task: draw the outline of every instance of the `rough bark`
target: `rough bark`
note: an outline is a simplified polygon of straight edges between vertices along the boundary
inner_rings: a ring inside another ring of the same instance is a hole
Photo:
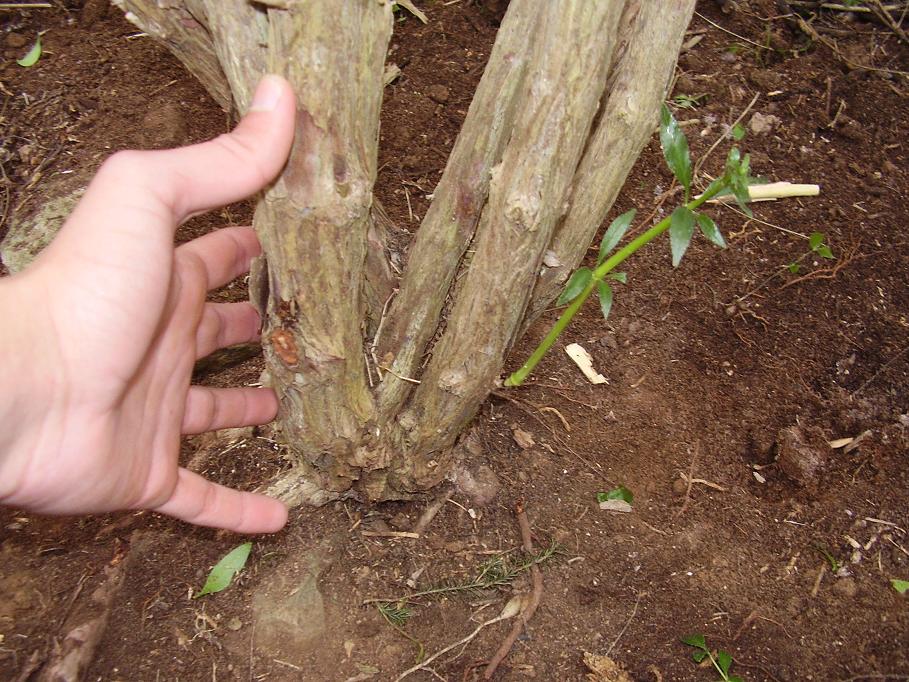
[[[433,486],[451,471],[455,439],[491,390],[507,353],[524,327],[554,298],[569,272],[576,267],[652,129],[695,0],[616,0],[611,2],[511,0],[488,65],[429,210],[413,242],[398,293],[384,316],[393,282],[384,257],[382,232],[370,219],[384,56],[392,25],[390,3],[382,0],[345,0],[342,12],[336,3],[271,0],[253,5],[241,0],[120,0],[145,26],[177,16],[205,23],[192,39],[174,40],[177,29],[154,33],[173,49],[196,51],[180,56],[194,73],[208,74],[214,54],[223,73],[208,89],[229,85],[239,111],[245,110],[251,91],[264,69],[287,75],[298,91],[297,139],[286,172],[260,203],[255,220],[267,258],[251,276],[251,294],[266,316],[264,336],[271,380],[281,398],[280,428],[297,467],[271,490],[291,501],[323,501],[352,493],[372,500],[408,496]],[[563,265],[540,272],[544,252],[554,250]]]
[[[669,86],[685,31],[676,29],[689,25],[694,9],[694,2],[644,2],[627,2],[620,25],[615,62],[610,75],[598,124],[573,181],[570,210],[559,225],[550,247],[562,265],[545,268],[534,289],[532,302],[524,321],[525,329],[556,298],[568,277],[581,261],[615,200],[632,166],[657,124],[658,110]]]
[[[582,2],[547,3],[538,10],[539,21],[529,60],[533,70],[519,96],[522,105],[500,162],[492,169],[488,200],[482,214],[470,266],[450,314],[446,329],[418,386],[398,421],[403,429],[397,450],[411,453],[397,467],[398,487],[419,489],[436,483],[446,468],[444,451],[450,444],[450,434],[459,432],[489,393],[513,342],[543,257],[582,152],[605,84],[620,7],[617,3]]]

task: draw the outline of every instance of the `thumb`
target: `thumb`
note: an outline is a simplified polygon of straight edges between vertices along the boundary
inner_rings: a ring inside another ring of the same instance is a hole
[[[280,76],[266,75],[258,85],[248,112],[233,131],[204,143],[167,151],[148,153],[156,176],[169,179],[159,196],[169,203],[177,223],[194,213],[222,206],[248,197],[263,188],[277,177],[286,163],[294,137],[295,97],[290,84]]]
[[[88,221],[103,229],[106,217],[115,223],[123,220],[121,203],[135,209],[146,203],[147,213],[170,218],[175,227],[191,215],[247,198],[275,179],[283,168],[289,155],[294,136],[295,100],[293,90],[286,80],[276,75],[266,75],[258,85],[249,111],[233,131],[206,142],[180,148],[160,151],[122,152],[109,158],[96,175],[74,214],[90,216]]]

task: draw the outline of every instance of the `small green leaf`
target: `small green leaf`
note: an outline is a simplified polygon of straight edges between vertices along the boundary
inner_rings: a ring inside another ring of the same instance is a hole
[[[823,245],[824,241],[824,234],[820,232],[813,232],[809,237],[809,246],[812,251],[816,251]]]
[[[667,164],[679,182],[685,188],[686,198],[690,190],[692,172],[689,148],[687,139],[667,106],[663,103],[661,110],[660,141]]]
[[[598,281],[598,293],[601,311],[603,315],[604,320],[608,319],[611,309],[613,301],[613,292],[611,287],[603,281]]]
[[[623,272],[616,272],[614,273],[609,273],[607,276],[608,278],[619,282],[623,284],[627,284],[627,273]]]
[[[823,245],[817,249],[817,254],[826,259],[833,259],[835,258],[830,247],[826,246],[827,245]]]
[[[247,542],[236,547],[223,557],[212,569],[201,591],[196,594],[195,599],[211,593],[220,592],[229,586],[233,578],[245,565],[252,547],[252,542]]]
[[[17,60],[17,64],[23,67],[31,67],[37,63],[42,54],[42,44],[41,37],[39,34],[34,44],[27,54],[21,59]]]
[[[801,268],[799,264],[794,262],[787,265],[787,268],[791,274],[796,274],[799,272]]]
[[[681,638],[681,641],[687,645],[695,647],[706,650],[706,641],[704,636],[700,634],[693,634]]]
[[[632,505],[634,497],[632,492],[624,486],[621,485],[611,490],[606,493],[606,500],[621,500],[626,502]]]
[[[741,141],[745,137],[746,133],[746,129],[739,123],[737,123],[732,127],[731,132],[732,136],[735,141]]]
[[[619,242],[626,232],[634,218],[637,209],[632,209],[619,216],[610,224],[601,241],[597,263],[598,265],[604,261],[606,257]]]
[[[743,678],[742,678],[738,676],[731,676],[727,678],[727,682],[744,682]]]
[[[716,223],[708,216],[704,214],[697,214],[697,222],[701,231],[707,239],[716,245],[721,248],[726,248],[726,243]]]
[[[727,651],[719,650],[716,656],[717,663],[724,677],[728,677],[728,672],[732,662],[732,657]]]
[[[677,267],[688,247],[694,230],[695,222],[695,216],[693,212],[685,206],[679,206],[673,212],[671,216],[669,232],[673,267]]]
[[[583,267],[574,272],[557,301],[557,305],[565,305],[575,299],[585,288],[591,280],[592,272],[589,268]]]
[[[893,587],[899,594],[904,595],[909,591],[909,581],[894,578],[890,580]]]
[[[700,663],[708,656],[708,652],[705,650],[697,650],[692,653],[692,657],[695,662]]]

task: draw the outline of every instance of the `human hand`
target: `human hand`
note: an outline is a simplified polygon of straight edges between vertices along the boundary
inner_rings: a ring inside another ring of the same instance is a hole
[[[249,533],[277,531],[287,522],[285,505],[266,496],[228,489],[178,466],[180,435],[269,422],[277,415],[277,400],[271,388],[216,389],[189,385],[195,361],[219,348],[258,339],[260,320],[251,303],[206,303],[206,293],[245,273],[261,248],[251,227],[226,227],[174,248],[174,229],[194,214],[243,199],[264,187],[279,174],[288,156],[294,133],[295,98],[284,79],[267,76],[258,87],[251,109],[234,131],[209,142],[173,150],[117,153],[104,163],[57,237],[28,270],[0,282],[0,352],[0,504],[48,514],[81,514],[127,509],[151,509],[192,523]]]

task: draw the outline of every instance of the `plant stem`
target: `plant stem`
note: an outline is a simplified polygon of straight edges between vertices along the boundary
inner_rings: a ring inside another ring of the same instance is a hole
[[[607,259],[594,270],[590,281],[583,291],[576,297],[564,311],[547,335],[534,351],[521,368],[508,377],[504,383],[506,387],[520,386],[527,378],[567,326],[592,292],[607,274],[644,246],[668,229],[671,223],[671,214],[634,239]],[[685,204],[687,208],[693,211],[726,188],[727,182],[715,182],[701,196]]]

